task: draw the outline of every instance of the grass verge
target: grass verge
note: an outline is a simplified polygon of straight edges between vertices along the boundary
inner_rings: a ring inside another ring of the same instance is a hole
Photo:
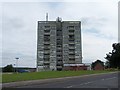
[[[104,73],[113,72],[111,71],[105,71],[107,70],[99,71],[89,71],[85,70],[87,71],[83,70],[85,71],[48,71],[38,72],[24,73],[20,73],[16,74],[18,73],[8,74],[2,74],[2,83],[14,82],[19,81],[35,80],[43,79],[54,78],[65,77],[74,76],[87,75],[91,74]]]

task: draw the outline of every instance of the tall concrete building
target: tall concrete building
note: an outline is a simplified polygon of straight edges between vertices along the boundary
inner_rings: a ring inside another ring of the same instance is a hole
[[[81,22],[79,21],[62,21],[61,18],[58,17],[56,20],[57,21],[48,21],[48,19],[45,21],[38,21],[38,32],[37,49],[37,71],[48,70],[63,70],[64,66],[64,64],[81,64],[82,62],[82,58],[81,41]]]

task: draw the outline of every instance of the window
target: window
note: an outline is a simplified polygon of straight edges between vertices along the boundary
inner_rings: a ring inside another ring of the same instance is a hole
[[[75,61],[75,58],[69,58],[70,61]]]
[[[74,51],[76,50],[74,49],[70,49],[69,47],[69,51],[73,52]]]
[[[61,36],[62,34],[63,33],[59,32],[58,31],[57,36]]]
[[[48,35],[44,35],[44,37],[50,37],[50,34],[46,34]]]
[[[50,29],[46,29],[48,30],[44,30],[44,33],[49,33],[50,31]]]
[[[50,41],[50,39],[48,38],[44,38],[44,41]]]
[[[69,46],[73,47],[74,46],[76,45],[74,44],[69,44]]]
[[[57,48],[61,48],[63,46],[61,45],[57,45]]]
[[[74,39],[69,39],[70,42],[74,42]]]
[[[44,35],[44,41],[50,41],[50,35]]]
[[[51,49],[49,48],[44,48],[45,51],[49,51]]]
[[[62,52],[62,48],[60,48],[58,49],[57,47],[57,52]]]
[[[57,44],[57,45],[61,45],[62,43],[62,41],[58,41]]]
[[[44,46],[49,46],[50,44],[51,43],[46,44],[48,43],[44,43]]]
[[[50,26],[45,26],[45,28],[50,28]]]
[[[49,61],[51,59],[49,58],[45,58],[44,56],[44,61]]]
[[[57,57],[61,57],[63,55],[57,55]]]
[[[74,38],[74,35],[69,35],[69,38]]]
[[[56,60],[60,62],[61,61],[62,63],[62,59],[58,59]]]
[[[47,55],[44,54],[44,58],[49,58],[51,56],[49,54]]]
[[[74,33],[74,30],[69,30],[70,33]]]
[[[49,67],[49,63],[46,63],[44,62],[45,67],[48,68]]]
[[[58,41],[63,40],[61,38],[57,38]]]
[[[50,53],[44,53],[44,55],[50,55]]]
[[[74,29],[74,26],[69,26],[68,28],[70,29]]]
[[[69,53],[70,56],[74,56],[76,54],[74,53]]]
[[[60,63],[57,63],[57,66],[62,66],[64,64]]]

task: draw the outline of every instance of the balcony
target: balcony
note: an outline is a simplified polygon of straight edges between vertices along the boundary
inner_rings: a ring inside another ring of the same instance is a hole
[[[70,30],[74,30],[75,27],[73,26],[69,26],[68,29]]]
[[[51,49],[47,47],[45,48],[44,46],[44,51],[47,51]]]
[[[69,41],[69,44],[75,44],[75,42],[73,41]]]
[[[46,35],[50,37],[50,32],[44,32],[44,35]]]
[[[57,59],[57,62],[61,63],[60,62],[62,63],[62,59]]]
[[[73,46],[69,47],[70,51],[72,48],[72,50],[76,48]]]
[[[45,59],[50,57],[50,54],[44,54],[44,57]]]
[[[50,37],[50,34],[48,34],[44,33],[44,37]]]
[[[74,35],[69,35],[69,38],[74,38]]]
[[[62,55],[61,57],[56,57],[58,61],[59,60],[62,59]]]
[[[50,37],[48,36],[44,36],[44,41],[50,41]]]
[[[75,37],[69,37],[69,40],[75,40]]]
[[[75,56],[75,52],[69,52],[69,56]]]
[[[75,47],[71,48],[73,47],[69,47],[69,51],[75,51],[75,48],[74,50]]]
[[[59,64],[57,63],[57,66],[63,66],[62,62],[61,64]]]
[[[75,44],[69,44],[69,47],[75,47]]]
[[[69,44],[74,43],[75,43],[75,38],[70,38],[69,40]]]
[[[70,32],[72,33],[69,32],[69,35],[74,35],[74,33]]]
[[[44,39],[44,42],[50,42],[50,39]]]
[[[44,50],[44,54],[50,54],[50,50],[46,50],[45,52]]]
[[[48,43],[44,43],[44,46],[50,46],[50,42]]]
[[[44,31],[45,33],[49,33],[50,31],[49,27],[48,29],[45,29]]]
[[[75,64],[75,60],[69,60],[69,62],[67,63],[71,64]]]
[[[45,30],[50,29],[50,26],[44,26]]]
[[[75,54],[75,50],[71,51],[69,51],[69,54]]]
[[[49,64],[44,64],[44,69],[48,70],[47,69],[49,70],[50,67]]]
[[[69,55],[69,59],[75,59],[75,55]]]
[[[58,52],[62,51],[62,47],[57,47],[57,52]]]
[[[50,42],[46,41],[45,40],[44,44],[50,44]]]
[[[74,29],[70,29],[69,32],[70,33],[74,33],[75,30]]]
[[[57,70],[59,68],[62,68],[62,66],[57,66]]]
[[[43,59],[47,61],[51,60],[50,59],[49,55],[48,57],[44,57]]]
[[[47,46],[44,45],[44,49],[50,49],[50,46],[49,45]]]
[[[49,65],[50,61],[44,61],[44,65]]]

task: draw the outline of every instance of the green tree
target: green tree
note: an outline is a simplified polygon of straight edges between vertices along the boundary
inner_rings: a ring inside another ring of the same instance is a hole
[[[3,72],[13,72],[14,70],[13,66],[12,65],[8,65],[3,68]]]
[[[114,68],[119,68],[120,70],[120,43],[115,43],[112,45],[113,49],[111,53],[110,51],[108,54],[107,53],[105,59],[107,59],[107,62],[106,62],[109,66],[107,67]]]

